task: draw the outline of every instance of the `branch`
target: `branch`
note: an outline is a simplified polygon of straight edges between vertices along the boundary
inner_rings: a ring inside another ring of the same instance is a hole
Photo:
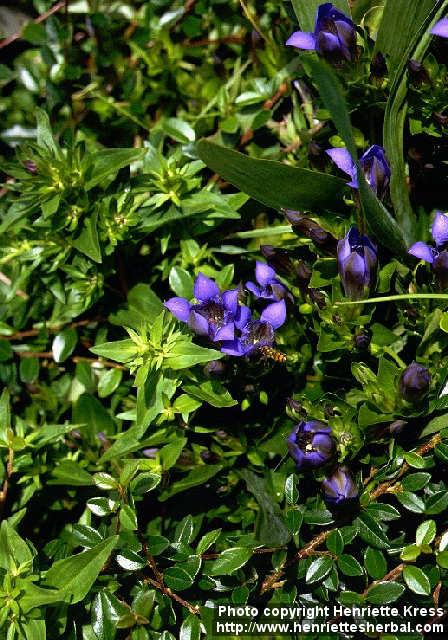
[[[44,21],[49,17],[58,11],[66,5],[65,0],[62,0],[58,2],[46,12],[45,12],[32,21],[36,24],[38,24]],[[1,49],[9,45],[17,39],[21,38],[22,34],[23,28],[6,38],[0,41],[0,49]]]
[[[2,516],[6,502],[9,486],[10,479],[13,473],[14,451],[11,447],[8,450],[8,457],[6,467],[6,472],[5,477],[2,488],[0,492],[0,520],[4,519]]]
[[[331,532],[338,528],[335,526],[320,533],[311,540],[306,546],[301,549],[279,569],[269,575],[263,582],[261,586],[261,595],[272,589],[281,587],[283,583],[280,580],[288,568],[297,562],[314,554],[317,548],[323,544]],[[400,469],[395,479],[381,484],[369,495],[369,503],[386,493],[391,493],[396,491],[401,487],[398,481],[410,467],[405,462]],[[423,455],[427,453],[441,442],[440,434],[435,434],[429,441],[419,447],[415,452],[419,455]],[[398,570],[398,576],[404,567],[399,570],[400,565],[399,565],[382,579],[384,580],[391,575]]]
[[[185,600],[175,593],[168,587],[164,584],[164,580],[162,572],[158,568],[153,556],[149,551],[145,542],[143,544],[143,548],[147,561],[148,565],[154,574],[154,578],[145,578],[144,580],[152,585],[162,593],[188,610],[191,614],[196,615],[199,613],[199,606],[193,605],[189,602]]]

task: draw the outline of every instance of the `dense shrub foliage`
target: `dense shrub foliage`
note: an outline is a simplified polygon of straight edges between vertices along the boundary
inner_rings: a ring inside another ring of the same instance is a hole
[[[447,111],[448,1],[368,0],[257,2],[250,0],[80,0],[23,2],[0,8],[1,51],[0,144],[2,183],[0,194],[0,472],[0,635],[6,639],[134,640],[212,637],[218,605],[286,606],[407,604],[429,609],[448,605],[448,314]],[[312,633],[307,638],[339,637]]]

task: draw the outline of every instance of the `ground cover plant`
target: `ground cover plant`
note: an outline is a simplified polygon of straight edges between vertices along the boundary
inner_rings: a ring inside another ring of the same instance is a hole
[[[270,608],[336,605],[411,605],[419,612],[411,619],[431,626],[437,608],[448,607],[448,274],[447,127],[448,0],[267,1],[237,0],[21,2],[0,7],[1,161],[0,234],[0,637],[9,639],[161,640],[214,638],[218,606]],[[332,631],[306,634],[307,638],[340,638]],[[414,629],[409,638],[432,637]]]

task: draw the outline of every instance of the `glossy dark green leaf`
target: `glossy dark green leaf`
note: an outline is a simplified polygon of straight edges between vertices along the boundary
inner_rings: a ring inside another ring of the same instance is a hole
[[[341,208],[341,199],[345,186],[343,181],[330,175],[304,169],[292,167],[280,162],[252,158],[230,149],[222,147],[206,140],[200,140],[197,145],[198,156],[214,171],[256,200],[270,207],[278,209],[285,208],[301,210],[323,211],[327,209]]]
[[[368,592],[366,598],[368,602],[375,605],[379,605],[394,602],[401,596],[404,590],[404,586],[398,583],[386,581],[387,582],[380,582],[371,587]]]
[[[409,589],[415,593],[421,595],[429,595],[431,592],[431,587],[430,582],[428,578],[419,567],[411,566],[409,565],[404,568],[403,573],[403,577]]]

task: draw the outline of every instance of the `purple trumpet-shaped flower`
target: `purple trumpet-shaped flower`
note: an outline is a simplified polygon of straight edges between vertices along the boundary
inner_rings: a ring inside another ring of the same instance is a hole
[[[428,369],[414,361],[403,371],[399,381],[399,389],[403,398],[410,403],[417,404],[428,394],[431,380],[431,375]]]
[[[362,171],[368,184],[380,199],[385,196],[390,180],[391,171],[383,148],[377,145],[372,145],[361,157],[359,161]],[[352,178],[347,184],[355,189],[359,188],[356,165],[352,157],[346,148],[332,148],[325,151],[335,164],[345,173]]]
[[[435,248],[421,241],[417,242],[411,246],[408,252],[412,255],[431,264],[434,272],[442,288],[448,288],[448,215],[437,210],[431,231],[436,247]]]
[[[350,501],[354,501],[358,496],[358,491],[354,482],[347,468],[345,467],[340,467],[332,475],[323,481],[322,486],[324,493],[324,500],[328,506],[340,506]]]
[[[265,347],[271,347],[274,341],[276,329],[283,325],[286,319],[286,305],[284,300],[270,304],[264,309],[260,316],[259,320],[252,319],[250,309],[245,306],[241,306],[236,326],[241,329],[241,335],[233,340],[223,342],[221,351],[229,355],[238,356],[245,356],[250,354],[256,350]]]
[[[287,440],[289,453],[296,463],[298,470],[305,468],[317,468],[328,462],[332,457],[335,451],[335,443],[331,436],[332,428],[317,420],[313,420],[306,422],[302,421],[296,425]]]
[[[199,272],[194,284],[194,295],[197,302],[193,304],[183,297],[174,297],[165,302],[164,306],[179,320],[188,324],[191,329],[198,335],[208,336],[212,341],[233,340],[235,328],[238,324],[239,311],[238,300],[239,289],[225,291],[221,294],[216,282]]]
[[[257,284],[251,281],[246,282],[246,287],[256,298],[260,298],[278,301],[284,298],[288,293],[287,288],[277,279],[275,270],[268,265],[256,260],[255,277]]]
[[[377,253],[375,245],[371,242],[367,236],[361,235],[356,227],[351,227],[345,237],[338,242],[338,268],[346,296],[353,300],[361,299],[369,288],[371,284],[377,263]]]
[[[437,22],[431,30],[430,33],[441,37],[448,38],[448,18],[443,18]]]
[[[356,30],[353,21],[343,13],[334,7],[332,3],[324,3],[318,7],[315,24],[314,33],[299,31],[294,32],[286,42],[286,45],[306,50],[314,50],[327,59],[332,62],[340,62],[344,60],[353,61],[356,56]]]

